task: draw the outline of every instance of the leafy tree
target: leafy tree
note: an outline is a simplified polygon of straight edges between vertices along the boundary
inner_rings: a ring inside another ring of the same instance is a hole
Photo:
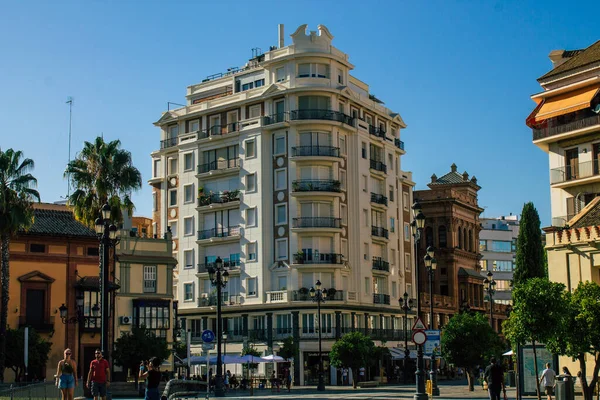
[[[279,354],[282,357],[287,360],[294,358],[298,350],[298,345],[294,342],[293,337],[294,336],[289,336],[283,340],[283,344],[280,349]]]
[[[581,384],[585,400],[592,400],[594,389],[596,385],[600,368],[600,325],[600,286],[593,282],[581,282],[573,293],[565,292],[564,297],[567,310],[563,320],[562,328],[553,340],[548,341],[548,347],[552,352],[568,356],[579,361],[581,376]],[[586,354],[590,354],[595,361],[591,382],[587,382]]]
[[[545,265],[546,259],[543,249],[539,215],[532,202],[528,202],[523,206],[517,241],[516,264],[513,279],[514,285],[517,286],[531,278],[547,276]]]
[[[255,348],[253,344],[249,344],[243,348],[242,351],[241,355],[243,356],[248,355],[259,357],[261,356],[261,352],[257,349]],[[242,364],[242,368],[247,377],[249,377],[249,373],[248,368],[250,368],[250,370],[255,370],[259,367],[257,363],[244,363],[246,364]]]
[[[374,344],[371,338],[360,332],[351,332],[341,337],[338,341],[334,343],[329,354],[331,364],[338,368],[345,367],[351,369],[355,378],[353,381],[353,386],[356,390],[356,379],[359,375],[358,373],[360,368],[372,365],[375,348]]]
[[[131,370],[136,383],[138,379],[138,371],[141,360],[148,360],[154,356],[161,360],[167,359],[170,353],[167,343],[165,339],[157,337],[153,331],[143,328],[133,327],[131,332],[122,332],[120,338],[116,340],[113,355],[115,364]]]
[[[15,381],[20,381],[24,378],[25,370],[24,347],[24,340],[25,332],[23,327],[17,330],[8,328],[6,332],[6,341],[7,345],[6,360],[6,366],[12,369],[15,374]],[[29,338],[28,369],[31,371],[42,370],[45,366],[48,360],[48,354],[51,348],[51,343],[44,340],[34,329],[29,329]]]
[[[474,371],[478,366],[482,366],[488,363],[489,359],[493,356],[499,356],[504,348],[504,344],[498,335],[489,324],[489,322],[485,315],[480,313],[461,313],[453,316],[443,330],[441,340],[441,354],[447,362],[462,368],[466,371],[470,391],[474,391]]]
[[[537,362],[536,342],[550,343],[560,332],[564,317],[567,311],[564,299],[564,292],[565,286],[561,283],[551,282],[546,278],[532,278],[515,287],[512,295],[513,299],[513,310],[508,320],[503,323],[503,332],[514,348],[517,344],[522,345],[531,341],[533,349],[535,375],[539,377]],[[536,381],[538,399],[541,399],[539,381]]]
[[[64,176],[69,179],[75,189],[68,199],[68,203],[74,210],[74,214],[77,219],[92,228],[101,208],[107,201],[111,208],[111,215],[115,221],[122,221],[122,209],[126,209],[130,215],[135,207],[130,197],[131,192],[139,190],[142,184],[141,174],[138,169],[133,166],[131,153],[120,148],[121,142],[117,140],[106,143],[100,136],[92,143],[85,141],[84,147],[74,160],[68,163]]]
[[[10,240],[21,230],[26,230],[33,222],[33,201],[40,201],[39,193],[34,189],[37,184],[36,178],[30,173],[34,168],[34,161],[27,158],[23,159],[23,152],[9,149],[4,152],[0,149],[0,231],[1,265],[0,279],[2,286],[0,294],[1,301],[0,312],[0,383],[4,378],[6,347],[6,335],[9,294],[10,273],[9,268],[9,252]]]

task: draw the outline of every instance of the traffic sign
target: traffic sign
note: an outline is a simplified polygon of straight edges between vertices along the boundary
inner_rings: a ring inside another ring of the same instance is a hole
[[[415,321],[415,322],[412,327],[413,332],[414,331],[421,330],[425,330],[426,328],[426,327],[423,323],[420,317]]]
[[[426,342],[427,338],[425,331],[421,330],[415,330],[413,333],[412,338],[413,342],[417,345],[422,345]]]
[[[204,343],[210,343],[214,341],[215,337],[215,335],[213,331],[209,330],[204,330],[202,333],[201,338]]]
[[[424,354],[428,356],[432,356],[432,354],[439,354],[440,350],[440,330],[426,330],[425,332],[427,339],[424,348]]]

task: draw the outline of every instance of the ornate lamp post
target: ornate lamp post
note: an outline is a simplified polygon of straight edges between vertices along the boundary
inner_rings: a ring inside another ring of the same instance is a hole
[[[424,259],[425,266],[427,267],[429,276],[430,312],[430,318],[429,328],[432,329],[434,328],[433,319],[434,321],[434,314],[433,310],[434,304],[433,281],[435,272],[437,268],[437,261],[433,257],[435,249],[430,245],[427,249],[427,253]],[[431,356],[430,365],[430,379],[432,383],[432,396],[439,396],[439,389],[437,385],[437,375],[436,366],[435,349],[434,349]]]
[[[414,238],[415,266],[416,292],[416,299],[417,317],[419,318],[421,314],[421,302],[420,298],[421,294],[420,287],[420,272],[418,258],[418,250],[423,228],[425,223],[425,217],[421,210],[421,205],[417,202],[415,202],[412,207],[414,218],[411,224],[412,233]],[[423,345],[417,345],[417,367],[415,375],[416,375],[416,391],[413,398],[415,400],[427,400],[428,396],[425,392],[425,383],[423,367]]]
[[[317,303],[318,321],[318,335],[319,357],[319,371],[317,391],[325,391],[324,374],[323,367],[322,348],[321,325],[321,303],[325,301],[327,294],[327,289],[321,289],[321,283],[318,279],[314,287],[311,287],[310,291],[310,295],[313,301]]]
[[[487,277],[484,281],[485,286],[484,289],[488,296],[490,305],[490,324],[493,329],[493,297],[495,293],[495,290],[496,282],[493,278],[493,274],[491,271],[487,273]]]
[[[407,384],[408,382],[408,360],[410,356],[410,351],[408,348],[408,332],[407,323],[408,313],[412,308],[412,299],[409,299],[409,296],[407,292],[405,292],[402,298],[399,299],[400,307],[404,314],[404,322],[403,326],[404,330],[404,339],[405,345],[404,356],[404,365],[403,363],[404,371],[404,383]]]
[[[222,334],[223,342],[223,346],[224,350],[223,352],[225,357],[227,356],[226,347],[228,336],[227,332]],[[223,370],[226,374],[227,369],[226,368],[226,364],[224,361],[223,366]]]
[[[118,230],[111,220],[111,208],[107,202],[100,211],[102,217],[95,219],[95,230],[100,242],[100,264],[101,324],[101,348],[105,359],[110,362],[109,341],[109,288],[110,278],[109,269],[110,247],[115,246],[118,242]]]
[[[223,385],[222,368],[222,355],[221,351],[222,333],[222,312],[221,308],[222,304],[222,290],[227,284],[229,277],[229,273],[224,268],[222,259],[218,256],[213,265],[208,268],[209,278],[213,286],[215,286],[217,290],[217,330],[216,334],[217,340],[217,369],[215,379],[215,397],[224,397],[225,393]]]
[[[77,324],[81,323],[90,325],[94,325],[100,310],[98,304],[93,304],[95,305],[91,308],[92,316],[85,316],[84,311],[83,296],[78,293],[76,300],[77,307],[76,311],[76,315],[71,317],[68,316],[68,307],[63,303],[59,308],[59,312],[61,320],[63,324]]]

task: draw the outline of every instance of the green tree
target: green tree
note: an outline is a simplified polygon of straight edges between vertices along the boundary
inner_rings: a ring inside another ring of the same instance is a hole
[[[278,354],[280,356],[287,360],[294,358],[298,350],[298,345],[294,342],[293,337],[294,336],[289,336],[283,340],[283,345],[282,345]]]
[[[443,329],[441,340],[441,354],[447,362],[462,368],[466,371],[470,391],[474,391],[474,371],[478,366],[482,366],[487,364],[492,356],[500,356],[504,348],[504,344],[496,332],[490,327],[488,319],[484,314],[478,313],[461,313],[453,316],[448,323]]]
[[[360,332],[351,332],[343,336],[337,341],[333,345],[329,355],[331,364],[338,368],[345,367],[351,369],[355,378],[353,381],[353,386],[356,390],[356,379],[359,375],[358,372],[361,367],[366,367],[377,361],[377,359],[373,360],[373,356],[375,353],[375,347],[371,338]]]
[[[21,230],[26,230],[33,222],[33,201],[40,201],[39,193],[34,189],[37,184],[36,178],[30,173],[34,168],[34,161],[27,158],[23,159],[23,152],[9,149],[4,152],[0,149],[0,230],[1,264],[0,278],[2,287],[0,294],[1,301],[0,312],[0,383],[4,378],[6,347],[6,336],[9,293],[10,272],[9,267],[9,252],[10,240]]]
[[[516,262],[513,279],[514,286],[517,286],[531,278],[540,277],[546,277],[547,275],[545,266],[546,260],[542,243],[542,236],[540,225],[540,221],[538,213],[532,202],[525,204],[522,210],[521,219],[517,241]]]
[[[136,384],[138,380],[138,372],[141,360],[148,360],[153,357],[157,357],[161,361],[168,358],[170,353],[167,342],[164,338],[157,337],[153,331],[142,327],[133,327],[131,332],[122,332],[121,337],[116,340],[113,355],[115,364],[130,370],[134,377]]]
[[[563,319],[562,328],[553,340],[549,340],[548,347],[552,352],[570,357],[579,361],[581,376],[581,383],[585,400],[592,400],[594,389],[596,385],[600,368],[600,325],[600,286],[593,282],[581,282],[573,293],[565,292],[564,297],[567,311]],[[587,382],[586,354],[591,355],[595,361],[591,382]]]
[[[6,332],[6,341],[7,345],[6,360],[6,366],[14,371],[15,375],[15,381],[20,381],[24,378],[25,370],[24,347],[24,340],[25,332],[23,327],[17,330],[8,328]],[[45,367],[48,360],[48,354],[51,348],[51,343],[45,340],[33,329],[29,329],[29,340],[28,367],[29,371],[40,371]]]
[[[73,207],[75,218],[92,228],[101,208],[107,201],[111,208],[111,214],[116,221],[122,222],[122,209],[126,209],[130,215],[135,207],[130,197],[131,192],[139,190],[142,184],[141,173],[133,166],[131,153],[120,148],[121,142],[117,140],[106,143],[102,137],[98,137],[91,143],[86,141],[82,150],[75,159],[68,163],[65,173],[65,177],[70,180],[71,184],[75,189],[68,199],[68,204]]]
[[[259,357],[261,356],[261,352],[257,349],[255,348],[253,344],[249,344],[243,348],[242,351],[241,355],[243,356],[248,355]],[[251,370],[255,370],[259,367],[257,363],[244,363],[246,364],[242,364],[243,373],[245,374],[248,379],[251,372],[247,370],[249,369]]]
[[[550,282],[547,278],[532,278],[515,287],[512,294],[514,306],[509,318],[503,324],[503,332],[514,348],[518,344],[522,345],[528,342],[532,343],[533,350],[535,375],[539,377],[537,361],[536,343],[549,343],[557,337],[561,330],[564,317],[567,311],[564,296],[565,286],[561,283]],[[538,399],[541,399],[539,381],[536,381]]]

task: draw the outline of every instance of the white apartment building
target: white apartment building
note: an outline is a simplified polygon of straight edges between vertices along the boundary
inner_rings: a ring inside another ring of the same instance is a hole
[[[519,220],[517,215],[511,215],[494,218],[480,218],[481,229],[479,233],[479,251],[482,256],[480,261],[481,267],[480,275],[487,277],[488,272],[492,272],[493,278],[496,282],[496,292],[494,296],[494,303],[507,304],[512,304],[512,282],[514,271],[516,255],[516,247],[519,230]]]
[[[160,148],[151,154],[153,165],[154,227],[156,234],[171,228],[178,265],[174,280],[179,314],[192,334],[192,352],[200,353],[200,334],[205,329],[216,330],[216,301],[222,301],[227,354],[239,354],[244,345],[251,344],[266,354],[276,353],[285,337],[293,336],[300,347],[294,363],[294,379],[301,384],[316,384],[318,363],[317,307],[307,292],[319,280],[328,291],[327,301],[322,304],[322,332],[326,383],[336,384],[340,374],[329,364],[327,354],[335,340],[347,332],[359,329],[392,348],[404,344],[403,323],[398,300],[406,290],[414,298],[412,242],[409,226],[413,184],[411,173],[402,170],[400,160],[405,151],[399,132],[406,126],[399,114],[388,109],[370,92],[368,85],[349,74],[354,68],[347,55],[331,45],[333,37],[324,25],[308,33],[304,24],[291,35],[292,44],[284,45],[283,25],[279,26],[279,43],[263,54],[258,53],[242,67],[216,74],[188,87],[185,107],[165,112],[155,124],[161,131]],[[224,261],[230,277],[222,299],[217,299],[206,269],[219,257]]]

